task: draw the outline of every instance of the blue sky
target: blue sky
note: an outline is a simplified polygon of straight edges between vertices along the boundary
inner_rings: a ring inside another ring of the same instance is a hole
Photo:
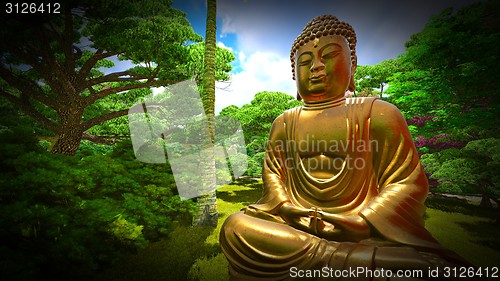
[[[404,51],[404,43],[414,34],[421,31],[431,16],[439,13],[447,7],[459,8],[478,1],[466,0],[437,0],[403,1],[391,0],[379,1],[357,0],[346,1],[328,0],[306,1],[291,0],[287,1],[267,0],[217,0],[217,44],[233,51],[236,57],[230,83],[219,84],[216,90],[216,112],[231,104],[240,106],[251,101],[254,95],[260,91],[280,91],[295,96],[295,83],[292,78],[289,56],[291,44],[310,19],[323,14],[331,14],[352,25],[357,34],[357,52],[359,65],[372,65],[389,58],[395,58]],[[174,0],[174,7],[185,12],[196,33],[205,36],[206,5],[205,0]]]

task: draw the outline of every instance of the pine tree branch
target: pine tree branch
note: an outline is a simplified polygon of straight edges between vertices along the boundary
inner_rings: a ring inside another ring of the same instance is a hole
[[[98,136],[83,132],[82,139],[88,140],[93,142],[102,144],[111,145],[115,144],[118,139],[128,138],[131,136]]]
[[[152,87],[158,87],[167,85],[173,83],[172,81],[158,80],[150,80],[141,83],[129,84],[116,87],[106,87],[101,90],[90,96],[84,97],[84,103],[87,105],[93,104],[98,100],[108,96],[114,94],[135,89],[145,88]]]
[[[92,69],[98,61],[106,58],[121,54],[123,52],[113,52],[109,51],[105,53],[104,54],[104,49],[98,49],[95,54],[86,61],[85,62],[79,71],[78,76],[79,74],[79,80],[81,81],[85,81],[89,74]]]
[[[59,126],[54,122],[50,120],[43,115],[35,109],[33,107],[28,101],[14,96],[0,89],[0,96],[5,98],[25,113],[29,115],[35,119],[39,124],[48,129],[56,133],[60,133]]]
[[[73,51],[73,39],[74,35],[72,14],[69,9],[65,9],[64,14],[64,26],[63,37],[60,39],[63,52],[65,56],[65,67],[67,72],[71,73],[75,73],[75,57]]]
[[[46,79],[46,83],[49,84],[55,94],[57,95],[58,99],[64,99],[70,101],[74,101],[80,98],[79,94],[74,85],[76,76],[74,70],[67,72],[54,55],[54,51],[51,47],[50,41],[43,29],[39,32],[39,37],[41,45],[37,48],[36,53],[40,53],[42,58],[38,72],[42,75],[42,73],[47,73]],[[58,42],[62,45],[65,42]]]
[[[96,78],[92,79],[87,82],[86,88],[103,83],[112,82],[132,82],[141,80],[146,79],[150,79],[151,77],[146,75],[140,74],[135,73],[131,71],[121,71],[123,72],[118,72],[112,73]],[[129,76],[129,78],[120,78],[124,76]]]
[[[85,121],[81,123],[81,124],[83,131],[85,131],[96,125],[100,124],[106,121],[119,117],[127,115],[129,110],[127,109],[123,109],[125,110],[121,110],[104,114],[101,115]]]
[[[2,65],[0,68],[0,77],[6,81],[9,85],[19,90],[22,94],[30,97],[48,106],[53,109],[56,109],[57,103],[52,99],[46,96],[40,86],[35,83],[34,81],[30,80],[17,76],[15,76],[12,72],[8,70]]]

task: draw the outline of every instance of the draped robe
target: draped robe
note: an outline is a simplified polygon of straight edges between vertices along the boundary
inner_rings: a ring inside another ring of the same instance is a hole
[[[351,98],[340,104],[345,110],[346,138],[339,143],[346,148],[346,159],[351,159],[351,163],[345,160],[340,169],[332,178],[323,179],[312,176],[305,167],[299,154],[300,146],[297,142],[297,124],[302,110],[308,107],[298,107],[287,111],[273,123],[263,167],[263,195],[258,202],[229,217],[222,227],[220,238],[221,247],[230,264],[230,275],[233,280],[278,280],[291,279],[291,268],[302,269],[320,269],[324,267],[341,270],[356,267],[371,269],[421,269],[426,271],[430,268],[454,264],[467,264],[460,257],[440,246],[424,227],[423,215],[425,210],[424,202],[428,192],[428,184],[406,124],[400,113],[390,104],[371,98]],[[371,238],[359,242],[329,241],[290,226],[279,216],[279,209],[285,201],[303,208],[319,208],[324,212],[342,215],[359,215],[367,221],[371,230]],[[377,110],[376,116],[372,116],[375,102],[378,106],[389,110]],[[360,158],[364,164],[362,168],[353,167]],[[376,120],[389,120],[380,122]]]

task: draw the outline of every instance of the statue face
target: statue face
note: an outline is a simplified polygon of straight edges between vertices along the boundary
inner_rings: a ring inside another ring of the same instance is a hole
[[[349,84],[351,77],[354,73],[354,69],[351,64],[350,51],[347,40],[343,37],[338,35],[323,36],[314,40],[310,41],[298,49],[295,62],[296,68],[296,78],[297,88],[300,95],[305,102],[318,101],[326,99],[344,96]]]

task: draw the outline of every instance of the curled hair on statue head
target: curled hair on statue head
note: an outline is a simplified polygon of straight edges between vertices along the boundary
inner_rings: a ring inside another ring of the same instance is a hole
[[[347,40],[351,53],[351,62],[353,66],[356,66],[357,60],[355,48],[356,48],[356,35],[352,26],[345,22],[342,22],[332,15],[321,15],[311,20],[304,28],[300,35],[295,40],[292,45],[290,56],[293,78],[295,81],[295,54],[299,48],[310,41],[323,36],[327,36],[338,35],[343,37]]]

